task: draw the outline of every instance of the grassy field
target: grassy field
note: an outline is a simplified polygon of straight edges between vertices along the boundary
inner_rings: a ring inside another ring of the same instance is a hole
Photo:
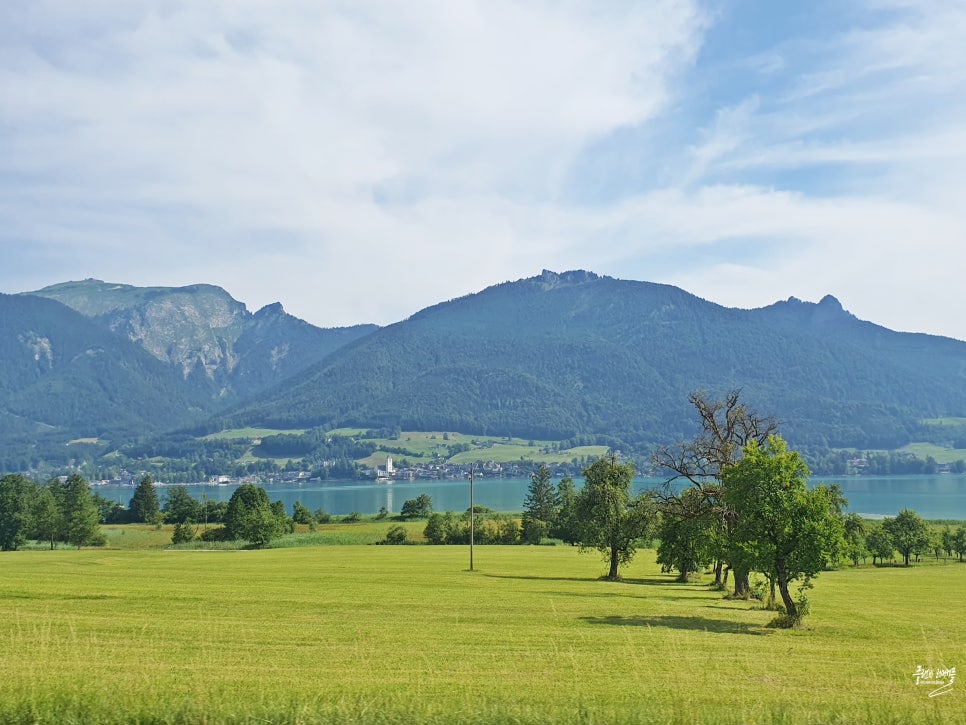
[[[258,428],[247,427],[249,428],[232,429],[210,434],[202,438],[206,440],[230,440],[253,439],[261,438],[273,435],[287,434],[300,435],[305,433],[306,429],[280,429]]]
[[[900,452],[905,452],[913,454],[919,458],[924,460],[930,456],[939,464],[945,464],[952,463],[958,460],[966,460],[966,449],[947,448],[929,443],[910,443],[897,450]]]
[[[533,441],[503,436],[466,435],[457,433],[427,432],[401,432],[399,439],[371,439],[374,444],[394,449],[398,452],[377,451],[372,455],[357,462],[371,466],[384,466],[388,455],[392,455],[396,461],[405,458],[414,463],[432,462],[436,453],[449,463],[458,464],[472,463],[482,459],[499,463],[507,463],[527,460],[538,463],[568,462],[575,458],[582,459],[586,457],[595,458],[605,454],[608,446],[583,446],[561,450],[551,450],[556,441]],[[471,446],[470,450],[449,455],[448,448],[458,444],[467,444]]]
[[[767,629],[771,615],[747,602],[730,602],[701,584],[677,584],[655,566],[653,552],[641,551],[621,584],[599,581],[604,566],[596,555],[582,555],[570,547],[476,547],[476,572],[468,572],[466,547],[322,546],[252,551],[32,551],[3,553],[0,611],[0,722],[7,723],[652,723],[944,723],[962,722],[966,706],[963,685],[935,699],[912,679],[915,668],[963,667],[966,662],[965,566],[955,564],[846,570],[822,574],[811,594],[813,613],[803,631]]]

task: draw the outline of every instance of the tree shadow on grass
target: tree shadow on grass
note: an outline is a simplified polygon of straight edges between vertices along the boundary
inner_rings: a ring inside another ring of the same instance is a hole
[[[623,578],[611,581],[606,576],[592,577],[562,577],[527,575],[491,574],[484,575],[491,578],[544,581],[600,582],[629,585],[658,586],[673,589],[682,589],[696,592],[700,592],[706,589],[706,585],[699,583],[682,583],[673,578]]]
[[[663,615],[650,617],[639,616],[581,617],[584,622],[596,625],[655,627],[729,634],[742,634],[762,636],[771,633],[759,625],[720,619],[714,619],[696,616],[681,616]]]
[[[506,579],[526,580],[537,581],[559,581],[582,582],[590,582],[601,581],[597,578],[579,577],[561,577],[545,576],[523,575],[489,574],[484,574],[484,576],[489,578]]]

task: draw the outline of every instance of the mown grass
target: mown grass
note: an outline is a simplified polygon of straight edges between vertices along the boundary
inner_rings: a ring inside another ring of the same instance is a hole
[[[963,688],[933,699],[912,681],[915,667],[962,667],[966,659],[966,624],[962,615],[966,565],[850,569],[822,574],[811,594],[814,613],[803,630],[782,631],[765,628],[772,615],[746,602],[730,602],[701,584],[679,584],[657,570],[652,551],[641,552],[620,583],[600,581],[601,560],[568,547],[477,547],[475,572],[468,572],[465,547],[390,547],[330,546],[251,551],[69,551],[4,553],[0,599],[0,722],[9,723],[537,723],[962,722]]]

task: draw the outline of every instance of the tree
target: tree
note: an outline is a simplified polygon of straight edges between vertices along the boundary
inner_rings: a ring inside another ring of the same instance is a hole
[[[774,418],[763,416],[748,408],[740,400],[740,391],[731,391],[721,400],[713,400],[700,392],[692,392],[688,398],[700,418],[700,431],[694,438],[676,446],[659,449],[652,457],[653,464],[671,473],[660,496],[661,511],[681,515],[688,512],[672,489],[673,482],[683,479],[696,489],[721,523],[719,555],[728,562],[734,575],[734,596],[742,597],[750,595],[749,562],[741,547],[731,545],[731,538],[738,524],[736,515],[725,502],[723,477],[726,470],[737,463],[746,445],[753,441],[762,446],[777,429]],[[715,584],[722,584],[722,566],[719,561],[716,571]]]
[[[881,524],[875,524],[869,528],[866,538],[866,546],[872,556],[874,565],[877,556],[880,563],[884,563],[885,558],[892,558],[894,550],[893,540],[885,530]]]
[[[952,535],[951,543],[954,551],[958,556],[960,562],[962,562],[966,553],[966,528],[960,525]]]
[[[42,541],[49,541],[51,549],[54,549],[55,543],[60,537],[64,527],[63,511],[55,491],[55,486],[48,484],[40,488],[34,500],[32,510],[32,537]],[[56,488],[59,488],[59,481],[55,480],[57,484]]]
[[[292,519],[296,524],[311,525],[315,523],[315,520],[310,510],[299,501],[296,501],[293,506],[293,510]]]
[[[429,543],[438,545],[446,543],[446,535],[447,521],[442,514],[435,512],[429,515],[423,534],[425,538]]]
[[[432,503],[431,498],[428,494],[422,493],[415,499],[410,499],[405,501],[401,510],[401,515],[404,519],[419,518],[427,518],[432,512]]]
[[[264,489],[252,484],[243,484],[236,489],[229,500],[224,522],[227,538],[247,540],[256,547],[262,547],[272,539],[282,534],[286,523],[278,517]]]
[[[15,550],[26,542],[28,531],[31,525],[31,517],[33,500],[36,494],[36,485],[19,474],[11,474],[0,477],[0,550],[8,551]]]
[[[572,477],[565,477],[557,485],[556,497],[559,504],[559,508],[549,531],[551,537],[559,539],[572,545],[577,543],[580,538],[580,521],[577,509],[577,490]]]
[[[165,520],[174,523],[199,522],[203,517],[201,504],[191,496],[186,486],[178,485],[165,488],[165,499],[162,511],[163,511]]]
[[[881,526],[890,537],[893,545],[904,557],[904,565],[909,567],[909,558],[911,553],[924,551],[929,546],[930,540],[928,527],[924,520],[914,511],[907,509],[901,509],[896,517],[886,519]]]
[[[129,503],[129,509],[132,523],[160,524],[160,505],[151,475],[145,475],[141,480],[135,490],[134,494]]]
[[[690,489],[681,493],[682,510],[665,512],[661,515],[658,534],[660,541],[657,553],[657,562],[663,565],[665,572],[673,568],[679,571],[679,581],[686,582],[691,574],[714,560],[714,539],[720,524],[706,506],[703,516],[700,510],[703,502],[698,491]]]
[[[579,543],[583,549],[598,549],[609,562],[608,580],[619,580],[618,566],[631,562],[640,539],[647,537],[656,519],[656,508],[647,493],[635,498],[631,494],[631,487],[634,471],[633,463],[618,463],[616,456],[600,458],[583,470],[585,485],[577,496],[576,509],[581,522]]]
[[[551,481],[551,474],[549,469],[546,465],[542,465],[531,475],[527,495],[524,501],[524,508],[522,518],[523,539],[530,543],[537,543],[548,534],[559,509],[559,502],[556,490]]]
[[[64,525],[64,537],[67,543],[79,548],[94,541],[99,533],[99,512],[93,500],[87,481],[76,472],[67,477],[62,490],[62,514]]]
[[[781,436],[771,435],[763,446],[754,440],[745,445],[742,458],[723,472],[725,503],[736,512],[738,524],[733,533],[734,539],[750,556],[755,569],[765,574],[777,585],[789,623],[797,623],[804,614],[790,595],[789,584],[801,578],[806,586],[840,551],[843,534],[842,520],[838,515],[834,492],[823,486],[807,489],[809,470],[798,453],[789,450]]]
[[[865,525],[860,516],[852,511],[844,516],[843,520],[844,534],[845,554],[852,562],[854,566],[858,566],[859,557],[865,559],[869,552],[866,543],[866,536]]]

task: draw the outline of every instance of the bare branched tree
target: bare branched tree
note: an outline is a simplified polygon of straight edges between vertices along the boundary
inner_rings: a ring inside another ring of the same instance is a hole
[[[741,390],[730,391],[722,400],[710,399],[704,392],[691,392],[689,401],[699,413],[700,431],[692,440],[659,449],[652,455],[652,464],[668,473],[668,477],[657,497],[664,515],[682,518],[708,517],[719,520],[725,542],[728,533],[735,525],[735,514],[725,504],[721,472],[739,461],[744,447],[753,440],[763,445],[778,428],[775,418],[760,415],[743,404],[740,399]],[[748,571],[741,560],[740,551],[722,552],[734,574],[735,596],[745,596],[748,590]],[[684,497],[675,493],[675,483],[685,479],[701,495]],[[722,584],[722,561],[716,567],[716,584]]]

